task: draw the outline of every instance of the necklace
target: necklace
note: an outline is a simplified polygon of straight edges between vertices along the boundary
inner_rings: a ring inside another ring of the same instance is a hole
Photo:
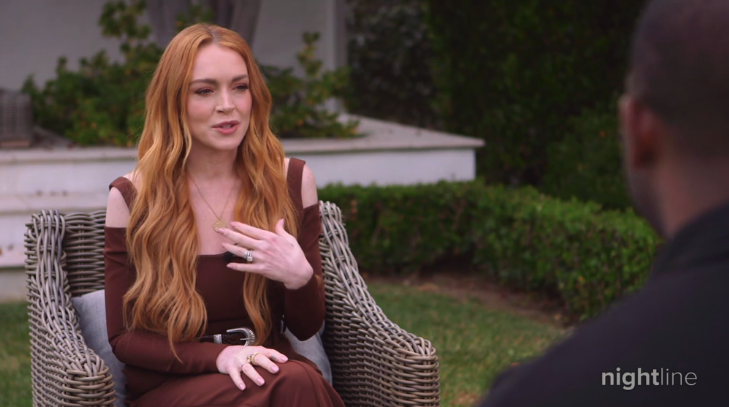
[[[231,188],[227,197],[223,208],[220,215],[217,215],[211,206],[204,197],[199,188],[193,177],[190,174],[190,178],[195,186],[200,196],[211,211],[216,217],[216,221],[212,225],[213,229],[217,232],[221,228],[223,228],[227,226],[226,222],[222,220],[222,216],[224,211],[227,206],[227,203],[234,188]]]

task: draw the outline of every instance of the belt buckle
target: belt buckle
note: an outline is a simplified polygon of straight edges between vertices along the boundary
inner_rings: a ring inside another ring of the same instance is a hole
[[[253,330],[249,328],[245,327],[238,328],[233,328],[226,331],[228,333],[242,333],[246,335],[246,337],[240,339],[243,346],[248,346],[253,344],[256,340],[256,336]]]

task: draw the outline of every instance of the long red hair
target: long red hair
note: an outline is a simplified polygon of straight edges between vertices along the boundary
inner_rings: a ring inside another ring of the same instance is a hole
[[[193,143],[187,124],[186,98],[196,55],[201,47],[213,43],[239,53],[247,65],[253,104],[249,128],[236,156],[236,168],[242,183],[242,190],[235,207],[235,220],[271,231],[279,219],[284,218],[287,231],[296,237],[296,212],[288,193],[285,174],[284,149],[269,127],[269,118],[272,104],[270,92],[247,44],[237,33],[219,26],[198,24],[184,29],[171,42],[163,54],[147,90],[145,125],[139,142],[136,172],[140,177],[127,231],[128,252],[137,272],[136,280],[124,298],[128,329],[141,329],[166,335],[174,351],[174,342],[194,340],[205,331],[207,323],[207,314],[204,301],[196,290],[197,260],[199,241],[194,213],[190,202],[185,166]],[[248,272],[243,285],[244,305],[253,323],[260,344],[269,336],[272,323],[267,297],[268,279]]]

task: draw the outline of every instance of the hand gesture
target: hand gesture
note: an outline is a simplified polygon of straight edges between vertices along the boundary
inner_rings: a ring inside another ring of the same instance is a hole
[[[247,376],[260,387],[266,382],[256,370],[253,366],[259,366],[273,374],[278,373],[279,367],[273,362],[284,363],[288,361],[287,357],[275,350],[266,348],[259,346],[228,346],[219,354],[216,360],[216,365],[219,371],[230,376],[238,388],[242,390],[246,387],[241,375],[241,372]]]
[[[224,248],[235,255],[244,258],[252,259],[252,262],[242,263],[229,263],[228,267],[235,270],[260,274],[272,280],[282,282],[287,289],[296,289],[305,285],[313,275],[313,270],[296,239],[284,230],[284,220],[282,219],[276,224],[274,232],[264,230],[248,225],[237,222],[231,222],[231,228],[221,228],[217,231],[236,244],[223,243]]]

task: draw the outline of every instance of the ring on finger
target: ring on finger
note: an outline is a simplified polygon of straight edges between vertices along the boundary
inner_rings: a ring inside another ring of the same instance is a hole
[[[248,363],[255,366],[256,365],[258,365],[255,363],[255,359],[259,354],[258,352],[254,352],[254,353],[249,354],[246,359],[246,363]]]
[[[254,259],[253,258],[252,250],[247,250],[244,254],[244,258],[248,263],[252,263]]]

